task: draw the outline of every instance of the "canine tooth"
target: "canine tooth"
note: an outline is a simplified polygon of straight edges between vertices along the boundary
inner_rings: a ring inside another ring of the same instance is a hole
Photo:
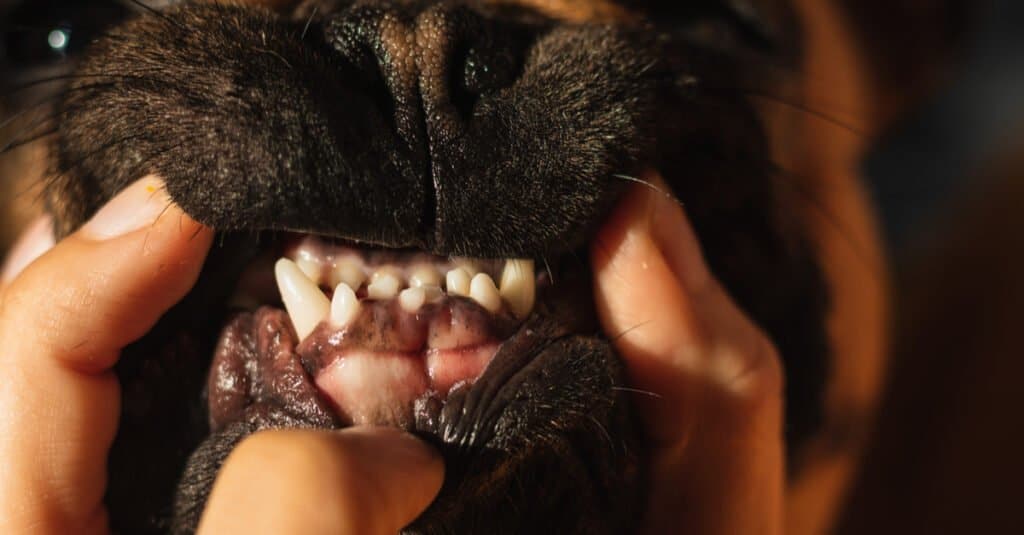
[[[426,300],[426,294],[424,288],[409,288],[402,291],[399,296],[399,303],[403,310],[409,313],[415,313],[423,306]]]
[[[295,328],[300,340],[305,339],[324,318],[328,316],[331,308],[331,303],[315,283],[309,279],[295,263],[286,258],[282,258],[275,264],[275,276],[282,300]]]
[[[480,273],[472,279],[470,293],[470,297],[484,308],[493,313],[498,311],[501,306],[501,297],[493,281],[490,276],[484,273]]]
[[[413,269],[409,279],[411,287],[437,286],[438,288],[441,284],[441,275],[433,266],[422,265]]]
[[[320,284],[322,271],[320,263],[314,260],[307,258],[297,258],[294,262],[307,278],[316,284]]]
[[[335,289],[331,305],[331,323],[336,326],[347,326],[355,318],[359,311],[360,307],[359,301],[353,289],[348,285],[344,283],[339,283]]]
[[[471,284],[471,276],[464,268],[457,268],[450,271],[446,274],[446,290],[449,295],[465,296],[469,296]]]
[[[335,265],[330,274],[329,283],[333,286],[343,283],[348,285],[351,289],[356,290],[361,287],[366,280],[366,275],[361,266],[357,261],[349,260],[340,260]]]
[[[398,295],[400,287],[400,279],[392,273],[379,271],[373,275],[371,284],[367,288],[369,298],[376,300],[384,300],[393,298]]]
[[[533,261],[524,259],[511,259],[506,262],[501,276],[500,293],[516,317],[521,319],[528,315],[534,306],[536,293],[536,281]]]

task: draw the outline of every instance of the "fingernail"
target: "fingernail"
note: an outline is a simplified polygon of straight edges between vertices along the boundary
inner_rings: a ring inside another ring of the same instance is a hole
[[[83,226],[82,233],[85,237],[95,240],[106,240],[127,234],[153,224],[172,203],[166,193],[163,181],[153,176],[147,176],[128,186],[105,205]]]
[[[54,245],[54,240],[52,220],[49,216],[42,216],[28,227],[12,248],[0,271],[0,283],[6,283],[11,281],[25,268]]]

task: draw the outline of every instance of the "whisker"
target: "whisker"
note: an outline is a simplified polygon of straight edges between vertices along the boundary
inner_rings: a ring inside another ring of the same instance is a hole
[[[53,128],[51,129],[24,139],[12,141],[0,149],[0,156],[4,155],[23,146],[55,134],[58,132],[57,128]]]
[[[14,86],[6,89],[2,95],[6,98],[12,97],[25,90],[32,89],[45,84],[58,82],[97,78],[104,79],[112,79],[120,81],[152,81],[152,79],[141,76],[116,73],[104,73],[91,73],[69,74],[44,77],[20,84]],[[161,72],[156,68],[151,69],[136,71],[138,73],[150,73]],[[82,87],[97,87],[99,84],[92,86],[79,86]]]
[[[629,182],[640,184],[662,195],[673,202],[684,208],[686,207],[683,202],[674,196],[672,192],[663,189],[650,182],[637,177],[623,174],[613,174],[612,177],[620,179]]]
[[[663,396],[654,392],[638,389],[626,387],[612,387],[612,391],[620,391],[643,395],[644,395],[658,399],[662,399]]]
[[[555,282],[555,278],[554,275],[547,258],[545,255],[542,259],[545,265],[545,268],[548,275],[552,284],[556,283]]]
[[[788,180],[779,180],[780,183],[786,184],[812,208],[816,211],[834,228],[853,250],[855,255],[874,275],[879,280],[883,280],[884,274],[870,261],[871,255],[868,246],[854,237],[853,231],[842,222],[840,218],[820,202],[813,193],[802,185],[804,181],[800,175],[771,161],[771,171],[781,178],[788,178]]]
[[[593,416],[588,414],[587,417],[594,423],[606,440],[608,444],[611,451],[615,451],[617,449],[614,441],[612,437],[604,425]]]
[[[765,91],[744,87],[734,87],[699,85],[700,89],[709,92],[719,92],[759,98],[806,113],[829,123],[861,138],[867,137],[867,133],[857,126],[848,123],[828,113],[799,102],[789,100],[780,96],[769,93]]]
[[[623,331],[610,339],[611,343],[617,341],[625,336],[630,333],[642,327],[652,323],[654,320],[647,320],[631,327]]]
[[[314,6],[305,24],[299,40],[304,40],[306,37],[313,21],[318,13],[319,6]]]

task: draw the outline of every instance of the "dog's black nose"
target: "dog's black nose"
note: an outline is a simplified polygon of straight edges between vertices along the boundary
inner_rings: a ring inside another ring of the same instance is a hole
[[[505,23],[500,28],[468,7],[432,4],[422,8],[417,2],[410,3],[357,5],[333,17],[325,27],[327,41],[348,62],[355,67],[368,94],[372,95],[385,115],[393,116],[398,133],[414,144],[421,133],[426,133],[432,143],[442,143],[461,130],[462,124],[471,114],[481,95],[497,91],[513,83],[520,67],[523,42]]]

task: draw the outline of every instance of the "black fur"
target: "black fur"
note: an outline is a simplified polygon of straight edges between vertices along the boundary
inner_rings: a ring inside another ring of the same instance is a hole
[[[622,178],[650,165],[660,170],[688,209],[713,269],[745,310],[771,335],[786,362],[787,434],[791,455],[819,424],[827,359],[824,325],[827,292],[803,228],[793,225],[793,199],[771,166],[761,126],[746,101],[721,88],[735,87],[754,67],[681,31],[692,19],[570,25],[521,9],[467,1],[307,2],[290,18],[253,8],[185,2],[160,14],[146,13],[99,40],[84,57],[59,107],[54,176],[47,195],[62,234],[77,227],[119,189],[148,172],[162,175],[172,196],[189,214],[223,233],[198,286],[147,338],[126,351],[118,370],[125,387],[123,423],[111,457],[109,503],[114,530],[127,533],[193,530],[216,468],[237,441],[260,427],[316,425],[284,407],[255,408],[245,420],[209,437],[201,399],[204,371],[223,317],[227,285],[263,241],[281,229],[313,232],[386,247],[415,247],[443,254],[490,257],[527,256],[550,262],[558,283],[526,328],[510,339],[476,387],[458,392],[444,407],[418,407],[416,430],[443,449],[449,472],[442,495],[410,533],[562,531],[621,533],[642,499],[642,457],[621,388],[620,365],[593,320],[586,271],[577,255],[628,181]]]

